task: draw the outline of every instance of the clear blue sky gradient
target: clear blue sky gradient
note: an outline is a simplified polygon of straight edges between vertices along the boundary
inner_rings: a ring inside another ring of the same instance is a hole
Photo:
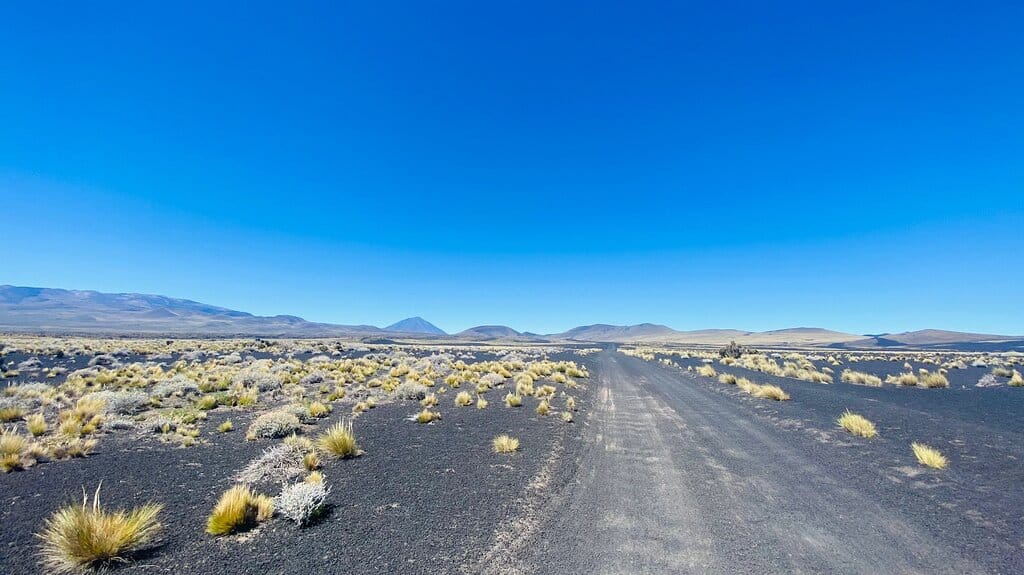
[[[1024,9],[1022,2],[806,2],[575,3],[411,2],[237,3],[231,7],[181,2],[21,3],[0,8],[0,195],[1,283],[166,294],[263,314],[289,313],[320,321],[381,324],[420,314],[450,332],[488,322],[543,333],[589,323],[661,322],[679,329],[726,327],[758,330],[811,325],[861,333],[937,328],[1019,334],[1024,332]]]

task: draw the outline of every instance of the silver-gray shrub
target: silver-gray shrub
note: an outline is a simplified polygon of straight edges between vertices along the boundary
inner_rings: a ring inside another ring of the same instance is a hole
[[[274,483],[283,484],[304,473],[305,469],[304,462],[305,453],[300,447],[286,443],[282,443],[265,449],[262,455],[252,461],[236,474],[235,478],[236,482],[248,484]]]
[[[299,429],[301,423],[298,417],[290,411],[273,411],[262,414],[252,421],[248,429],[248,436],[255,438],[277,438],[284,437],[293,433]]]
[[[427,387],[418,383],[406,381],[398,385],[395,389],[394,393],[396,397],[408,400],[421,400],[425,398],[427,394]]]
[[[124,391],[101,391],[88,394],[85,397],[96,399],[101,399],[104,403],[104,411],[109,414],[130,415],[137,413],[149,407],[149,396],[143,392],[126,390]]]
[[[235,375],[233,379],[233,383],[249,387],[255,387],[261,392],[278,390],[282,387],[282,382],[280,378],[270,373],[256,370],[244,370]]]
[[[321,482],[310,483],[303,482],[287,485],[275,499],[275,511],[295,522],[300,526],[304,526],[323,511],[330,489]]]
[[[174,395],[182,397],[201,393],[198,384],[183,374],[177,374],[172,377],[157,384],[153,387],[152,392],[154,396],[162,398]]]

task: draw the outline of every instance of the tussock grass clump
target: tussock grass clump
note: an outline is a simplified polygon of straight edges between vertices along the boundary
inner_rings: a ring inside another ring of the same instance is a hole
[[[916,386],[918,383],[918,378],[913,372],[905,372],[896,376],[890,375],[886,377],[886,383],[895,384],[905,386]]]
[[[222,495],[207,520],[207,533],[218,536],[227,535],[249,529],[257,524],[270,518],[273,514],[273,501],[270,497],[253,492],[248,486],[239,485],[231,488]]]
[[[572,396],[568,396],[565,401],[565,409],[571,411],[575,411],[576,404],[575,400]]]
[[[723,373],[718,376],[718,381],[723,384],[734,385],[737,383],[737,378],[735,375],[727,373]]]
[[[875,437],[877,433],[874,424],[870,421],[862,416],[846,410],[837,420],[838,424],[843,428],[854,435],[869,439]]]
[[[503,434],[496,437],[492,440],[492,450],[496,453],[511,453],[517,451],[520,443],[518,439],[505,434]]]
[[[440,413],[431,411],[427,408],[425,408],[414,417],[416,422],[425,424],[437,420],[441,419]]]
[[[223,422],[218,426],[217,430],[222,433],[229,432],[233,430],[233,423],[230,419]]]
[[[759,385],[752,395],[756,397],[781,401],[789,400],[790,396],[785,391],[779,387],[774,385]]]
[[[536,407],[535,411],[538,415],[545,416],[550,413],[550,405],[547,399],[543,399]]]
[[[319,402],[312,402],[308,408],[308,416],[314,418],[323,418],[328,416],[331,412],[331,407]]]
[[[1012,387],[1024,387],[1024,379],[1019,371],[1014,370],[1009,380],[1008,385]]]
[[[563,421],[567,423],[571,423],[573,420],[573,416],[572,412],[568,411],[565,411],[561,413],[561,417]]]
[[[46,433],[48,429],[48,425],[43,415],[41,414],[32,414],[25,419],[27,429],[34,437],[38,437]]]
[[[217,396],[213,395],[204,395],[195,400],[195,408],[202,410],[211,410],[218,406],[218,401]]]
[[[697,373],[702,376],[712,378],[716,377],[717,373],[715,369],[710,365],[705,364],[698,367],[697,369]]]
[[[919,378],[919,384],[924,387],[929,388],[947,388],[949,384],[948,380],[944,374],[935,372],[930,373],[924,373]]]
[[[476,404],[476,408],[479,409],[484,409],[488,406],[488,402],[484,397],[480,396],[477,399]]]
[[[842,372],[841,380],[845,383],[878,387],[882,386],[882,382],[881,378],[867,373],[847,369]]]
[[[30,462],[26,462],[22,456],[28,448],[29,444],[27,439],[16,432],[15,428],[5,428],[0,431],[0,471],[6,473],[27,467]]]
[[[317,443],[318,448],[331,455],[338,458],[346,458],[358,456],[361,452],[358,446],[351,422],[346,420],[339,423],[331,427],[318,438]]]
[[[1009,368],[1001,367],[996,367],[992,369],[992,374],[997,377],[1002,377],[1007,378],[1011,377],[1013,372]]]
[[[473,401],[471,394],[465,391],[462,391],[457,394],[454,401],[457,406],[463,407],[471,405]]]
[[[935,449],[924,444],[914,442],[911,447],[915,456],[920,464],[937,469],[944,469],[948,466],[948,461],[942,453]]]
[[[736,380],[736,384],[739,389],[744,392],[749,394],[753,394],[754,390],[759,386],[750,380],[743,377],[741,377]]]
[[[42,540],[41,551],[42,562],[48,573],[68,574],[79,573],[87,569],[98,569],[115,562],[127,561],[129,555],[154,539],[162,528],[157,519],[162,507],[158,504],[148,503],[139,508],[109,512],[102,508],[100,501],[98,486],[91,505],[85,495],[81,505],[70,505],[60,508],[46,520],[42,532],[37,535]]]
[[[509,407],[518,407],[522,405],[522,397],[517,394],[510,393],[505,396],[504,400],[505,404]]]
[[[23,408],[15,406],[6,407],[0,408],[0,423],[4,423],[13,422],[19,420],[24,416],[25,412]]]

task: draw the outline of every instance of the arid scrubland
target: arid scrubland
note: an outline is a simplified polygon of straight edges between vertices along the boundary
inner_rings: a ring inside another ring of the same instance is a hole
[[[318,340],[123,340],[18,337],[1,340],[6,380],[0,399],[0,470],[33,474],[36,465],[60,465],[61,460],[85,456],[117,437],[193,450],[213,440],[265,444],[264,452],[239,471],[210,512],[205,527],[210,537],[246,532],[279,517],[303,526],[318,520],[332,495],[330,476],[320,470],[325,460],[342,461],[358,457],[387,457],[386,453],[365,453],[359,444],[359,422],[384,404],[405,412],[389,425],[445,425],[445,411],[474,407],[483,415],[528,404],[522,416],[558,414],[563,422],[572,424],[577,396],[590,374],[574,360],[548,360],[548,355],[562,350],[547,347],[435,346],[370,345]],[[53,515],[38,526],[44,542],[40,560],[56,573],[101,567],[126,558],[159,531],[160,493],[149,494],[154,505],[110,513],[100,506],[98,489],[92,503],[61,506],[64,501],[53,501]],[[520,440],[504,434],[494,439],[492,450],[497,453],[520,452]]]

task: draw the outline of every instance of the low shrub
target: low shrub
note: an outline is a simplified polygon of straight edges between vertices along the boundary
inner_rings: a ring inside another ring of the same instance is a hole
[[[318,481],[306,481],[289,485],[275,498],[274,507],[277,512],[301,526],[305,526],[324,510],[330,489],[323,484],[322,474]]]
[[[299,430],[301,424],[297,416],[292,413],[285,411],[271,411],[258,416],[250,425],[247,432],[247,439],[252,440],[260,438],[278,438],[286,436]]]

